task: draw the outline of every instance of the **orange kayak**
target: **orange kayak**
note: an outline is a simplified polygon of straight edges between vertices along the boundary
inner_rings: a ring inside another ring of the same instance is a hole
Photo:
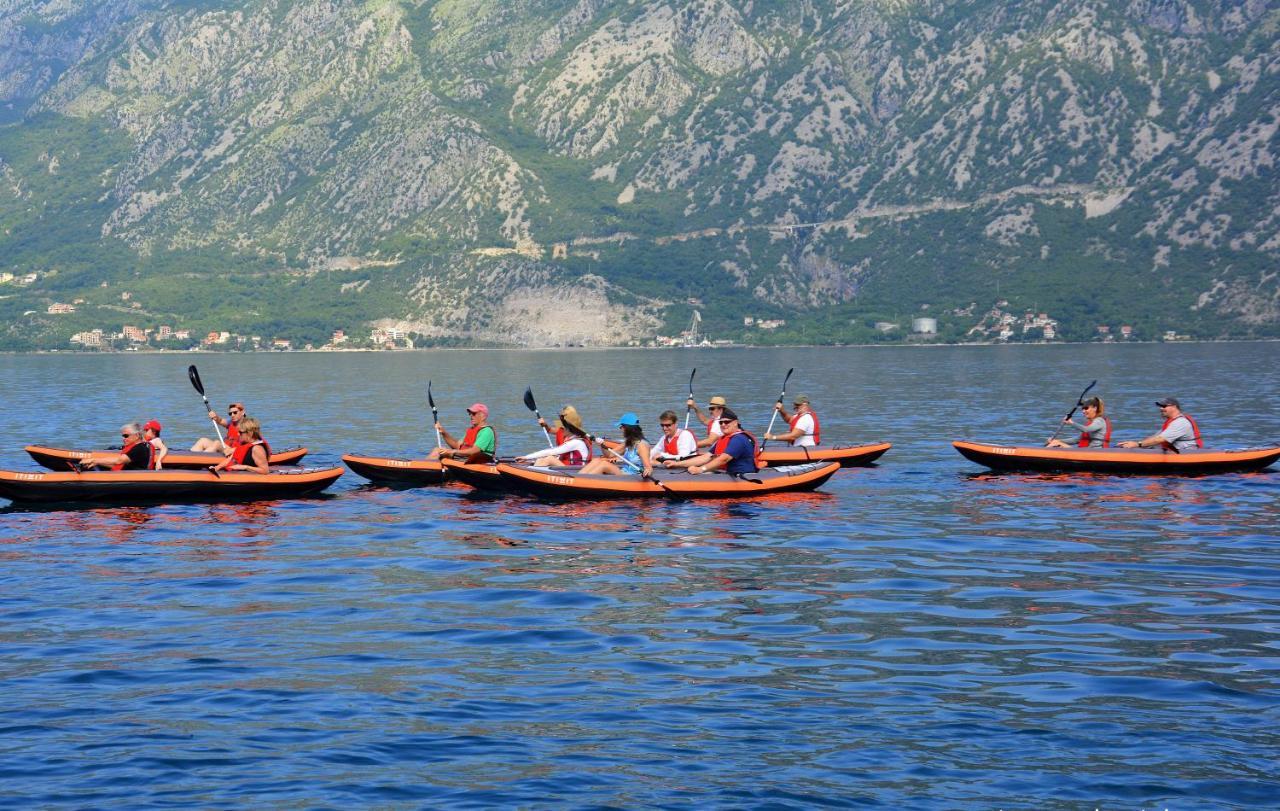
[[[444,480],[444,472],[441,462],[424,459],[411,459],[376,457],[351,454],[341,456],[343,462],[355,473],[374,482],[384,484],[417,486],[441,484]]]
[[[332,484],[343,474],[343,468],[314,469],[287,467],[264,474],[226,471],[216,474],[208,470],[158,470],[59,472],[19,472],[0,470],[0,497],[17,502],[102,502],[111,503],[220,502],[293,498],[316,494]]]
[[[1261,470],[1280,460],[1280,447],[1232,450],[1190,449],[1179,453],[1157,448],[1056,448],[997,445],[956,440],[953,445],[959,453],[972,461],[996,470],[1019,471],[1050,471],[1178,475],[1194,475]]]
[[[761,455],[762,460],[770,466],[802,464],[812,462],[836,461],[843,467],[870,465],[892,447],[891,443],[884,442],[871,444],[803,447],[783,446],[771,448],[767,445]]]
[[[769,467],[745,476],[731,476],[720,471],[695,475],[683,470],[654,469],[652,479],[644,479],[637,475],[587,475],[564,469],[552,469],[502,463],[496,465],[496,471],[511,488],[557,498],[611,499],[616,498],[742,498],[787,492],[813,490],[826,482],[841,466],[836,461],[793,466]]]
[[[480,490],[503,492],[511,489],[508,483],[504,481],[498,472],[496,463],[466,463],[447,458],[440,461],[448,479],[460,481]]]
[[[67,471],[79,460],[88,457],[91,452],[64,449],[38,445],[28,445],[25,449],[35,462],[48,469],[56,471]],[[218,453],[182,451],[171,448],[162,463],[166,469],[203,469],[222,461],[225,457]],[[306,447],[297,447],[271,453],[269,464],[273,466],[298,464],[308,451]],[[94,453],[111,453],[111,450],[92,452]]]

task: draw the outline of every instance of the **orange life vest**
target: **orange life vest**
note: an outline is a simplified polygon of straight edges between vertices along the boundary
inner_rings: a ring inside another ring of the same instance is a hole
[[[665,454],[675,457],[679,457],[679,450],[678,446],[680,437],[682,433],[689,433],[692,437],[692,434],[685,429],[678,429],[674,435],[668,437],[664,437],[662,447]]]
[[[1110,447],[1112,431],[1112,425],[1110,419],[1103,416],[1102,418],[1105,424],[1105,433],[1102,447]],[[1090,438],[1088,432],[1082,432],[1076,447],[1084,448],[1089,446]]]
[[[592,448],[592,444],[589,440],[583,439],[584,444],[587,448],[587,453],[585,457],[578,451],[570,451],[562,454],[558,457],[562,464],[569,465],[583,465],[590,461],[593,457]],[[557,429],[556,434],[556,446],[561,445],[573,438],[577,438],[577,434],[571,434],[562,427]]]
[[[740,430],[734,434],[725,435],[715,442],[712,448],[711,454],[713,459],[719,455],[726,452],[727,446],[731,438],[738,433],[745,434],[751,441],[753,445],[753,461],[757,471],[763,468],[764,464],[761,455],[761,449],[760,444],[752,434],[744,430]]]
[[[265,440],[260,439],[255,441],[237,444],[232,453],[232,460],[234,464],[249,464],[253,447],[260,445],[264,448],[269,463],[271,453],[270,448]]]
[[[148,452],[148,461],[144,469],[154,469],[155,465],[155,447],[149,443],[142,440],[137,440],[126,445],[121,449],[121,453],[127,456],[130,450],[140,444],[147,444]],[[125,470],[125,463],[120,463],[115,465],[111,466],[110,470]]]
[[[482,426],[475,426],[468,428],[458,448],[469,447],[475,447],[475,442],[480,430],[487,428],[493,431],[494,441],[494,453],[491,457],[487,454],[483,455],[490,461],[496,457],[498,436],[496,430],[491,426],[487,424]]]
[[[821,441],[820,436],[820,422],[817,414],[811,410],[807,414],[813,418],[813,437],[815,445],[820,445]],[[790,429],[795,430],[798,422],[803,415],[797,412],[790,421]]]
[[[228,447],[235,448],[240,445],[240,432],[237,423],[229,420],[226,427],[227,433],[226,443]]]
[[[1202,449],[1204,446],[1203,440],[1197,424],[1193,418],[1183,412],[1179,416],[1187,419],[1192,426],[1194,439],[1197,447]],[[1161,431],[1162,432],[1178,417],[1167,419],[1162,426]],[[1173,446],[1169,442],[1164,442],[1163,445],[1166,449],[1172,450]]]

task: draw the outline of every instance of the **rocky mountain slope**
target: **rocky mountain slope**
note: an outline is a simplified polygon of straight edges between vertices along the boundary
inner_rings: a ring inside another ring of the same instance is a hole
[[[390,323],[428,338],[531,344],[628,342],[683,323],[697,306],[715,334],[758,339],[855,340],[872,335],[871,322],[929,312],[958,334],[973,320],[957,314],[1001,300],[1055,314],[1066,337],[1089,338],[1098,324],[1133,322],[1150,337],[1168,330],[1208,337],[1280,333],[1280,188],[1276,181],[1280,9],[1263,0],[1066,0],[1062,2],[862,0],[606,2],[602,0],[533,0],[138,2],[0,0],[0,239],[6,271],[40,277],[0,302],[14,322],[10,342],[90,324],[126,287],[148,300],[148,314],[204,329],[224,324],[318,340],[331,329]],[[75,296],[85,302],[69,320],[49,319],[41,305]],[[743,330],[746,315],[788,321],[769,337]]]

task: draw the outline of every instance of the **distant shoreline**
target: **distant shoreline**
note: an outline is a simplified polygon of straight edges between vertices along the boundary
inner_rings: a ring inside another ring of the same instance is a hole
[[[693,350],[768,349],[907,348],[931,349],[975,347],[1073,347],[1147,345],[1187,345],[1265,343],[1280,342],[1280,338],[1242,338],[1238,339],[1192,339],[1172,341],[1130,340],[1111,342],[974,342],[956,343],[920,342],[841,344],[785,344],[771,345],[737,344],[684,347],[629,346],[515,347],[431,347],[395,349],[353,348],[314,350],[268,350],[264,351],[137,349],[102,351],[75,349],[46,349],[26,351],[4,350],[0,355],[15,356],[49,355],[96,356],[110,357],[138,355],[217,356],[243,355],[248,356],[346,354],[354,353],[393,354],[439,352],[480,352],[615,351],[620,350],[677,352]]]

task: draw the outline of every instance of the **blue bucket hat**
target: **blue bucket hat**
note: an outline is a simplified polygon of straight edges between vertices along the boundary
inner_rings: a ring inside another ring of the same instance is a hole
[[[618,424],[620,426],[639,426],[640,422],[637,415],[633,412],[626,412],[621,417]]]

